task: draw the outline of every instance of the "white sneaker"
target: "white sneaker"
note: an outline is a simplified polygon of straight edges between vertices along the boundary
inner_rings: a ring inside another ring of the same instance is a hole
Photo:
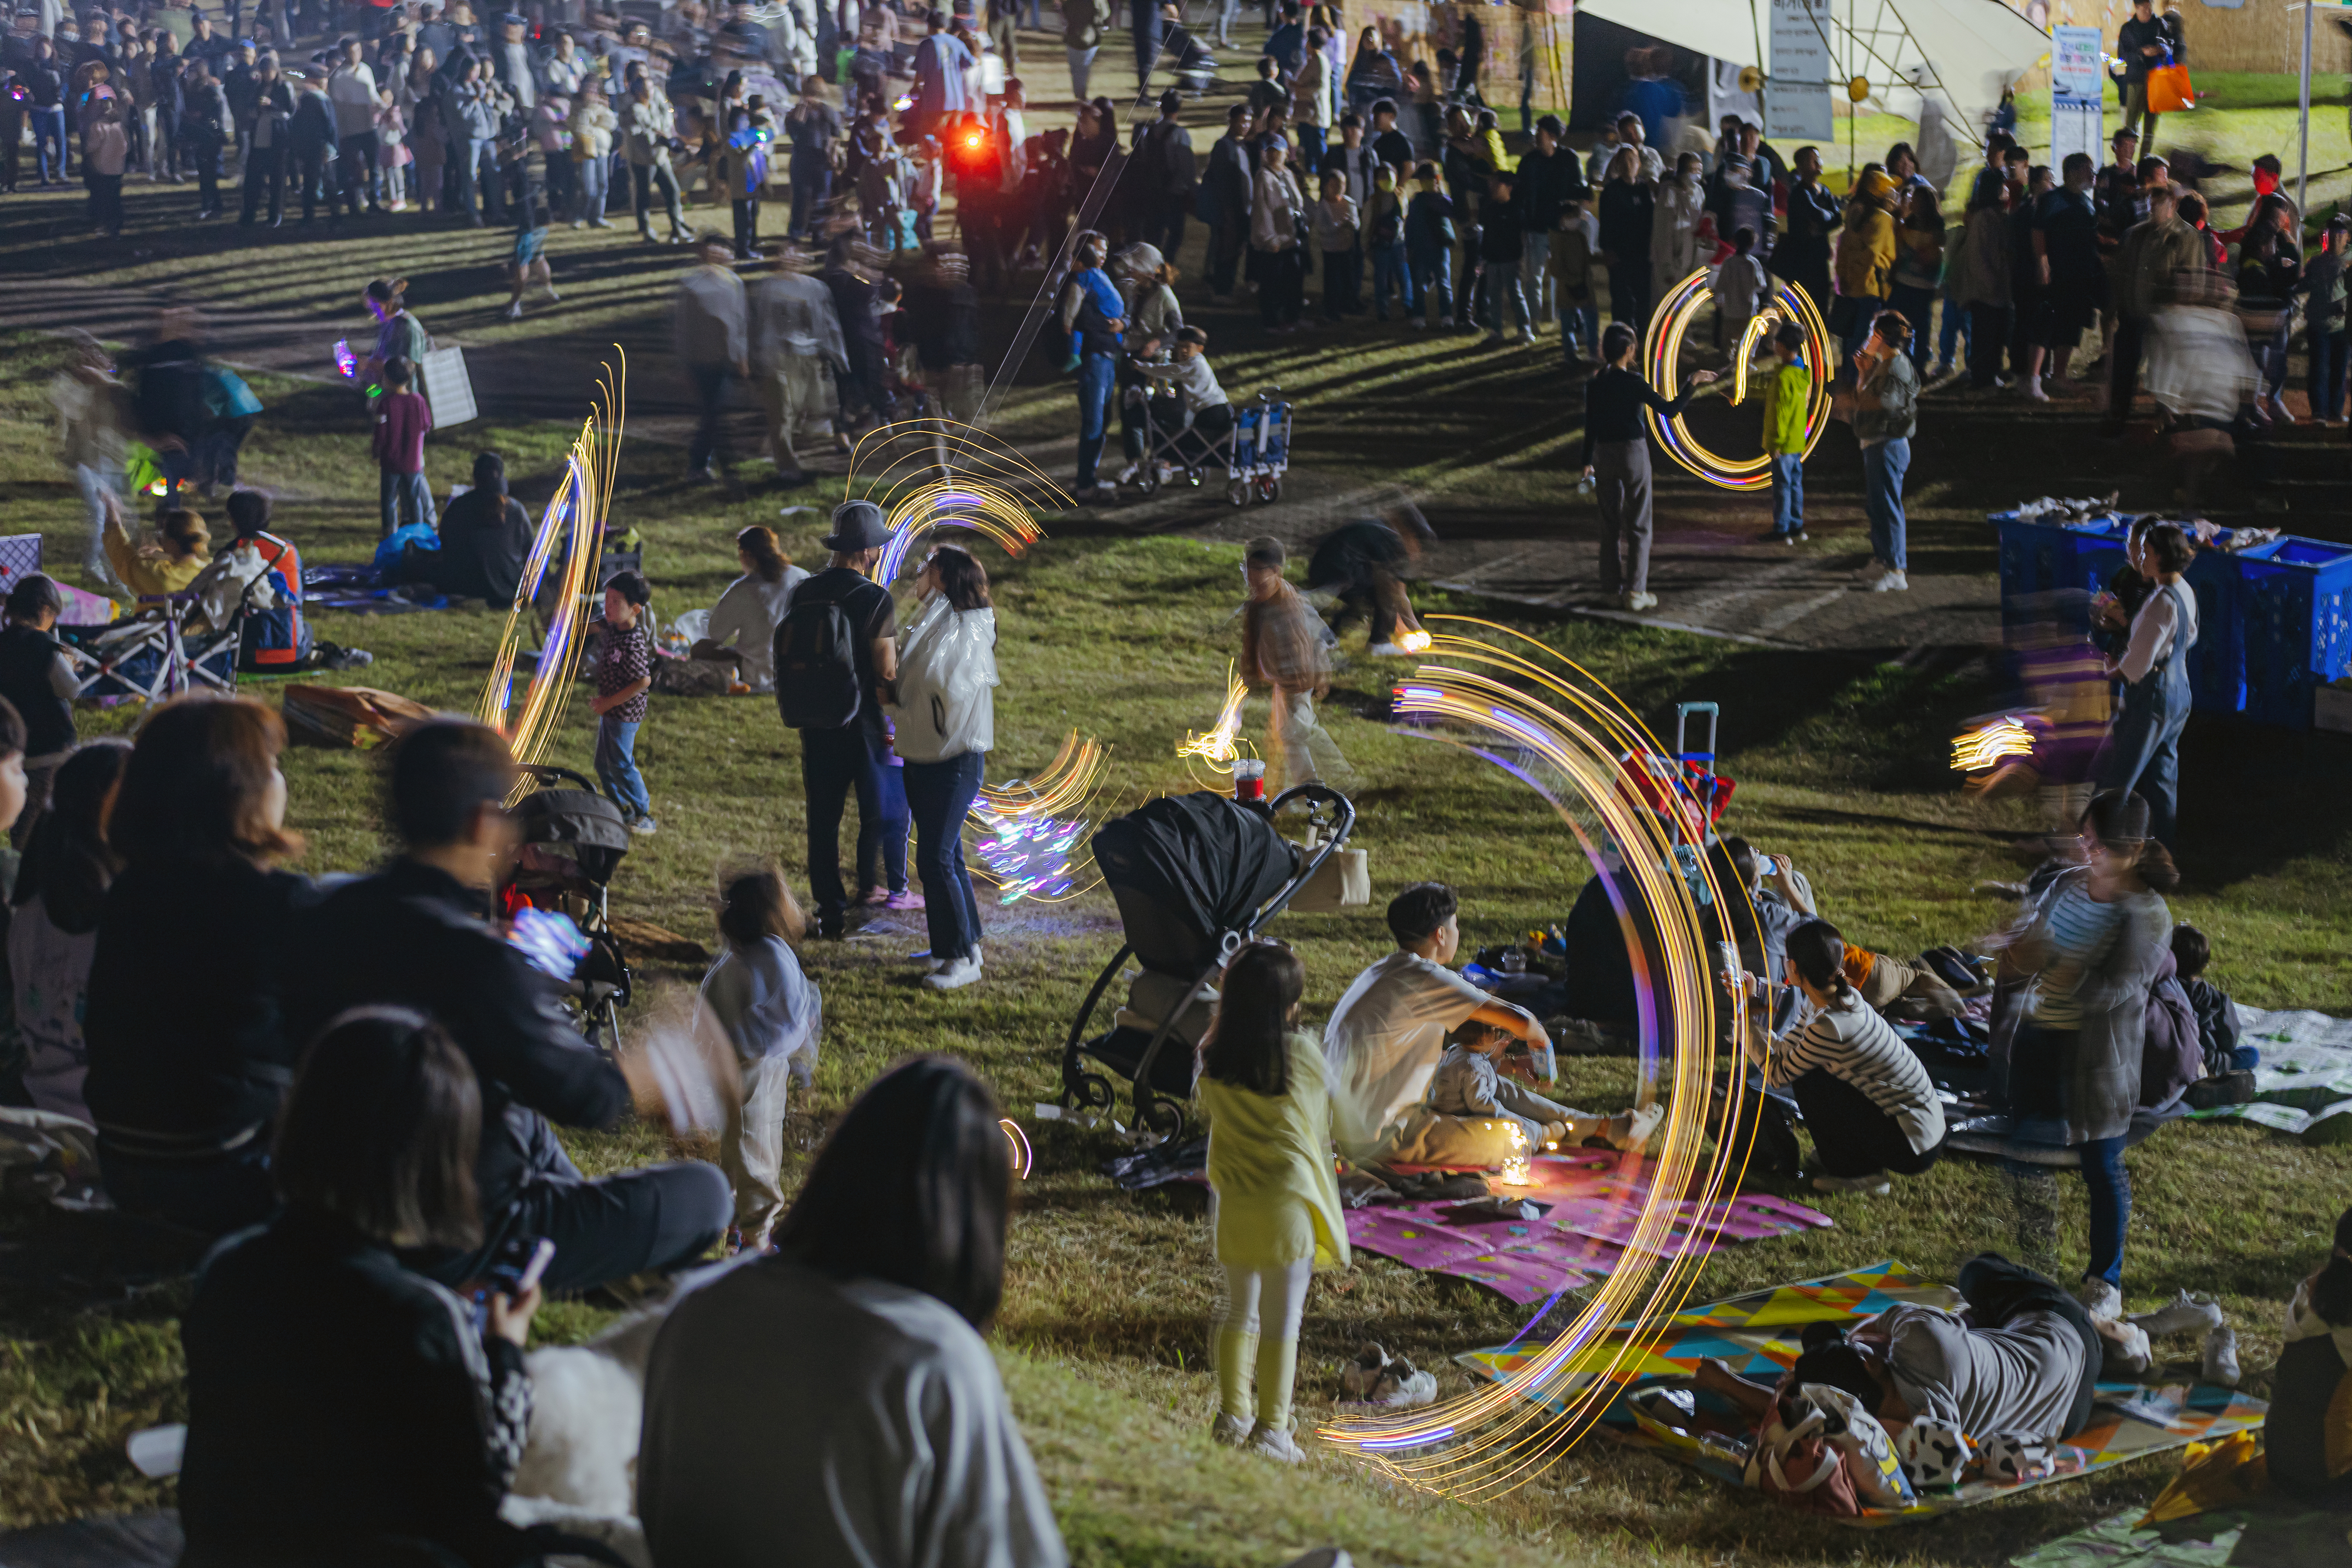
[[[977,981],[982,977],[982,966],[975,958],[968,957],[949,961],[922,982],[929,988],[942,991],[960,988]]]
[[[2175,1300],[2152,1312],[2134,1315],[2129,1321],[2155,1339],[2193,1331],[2208,1333],[2223,1325],[2223,1313],[2219,1305],[2209,1299],[2195,1299],[2184,1287]]]
[[[1665,1109],[1662,1103],[1654,1102],[1612,1118],[1611,1142],[1622,1152],[1636,1152],[1643,1149],[1664,1118]]]
[[[630,825],[632,832],[642,835],[651,835],[658,831],[657,821],[649,815],[638,818]]]
[[[1844,1177],[1825,1174],[1814,1176],[1811,1185],[1818,1191],[1834,1193],[1862,1193],[1873,1195],[1885,1195],[1891,1192],[1891,1181],[1878,1176]]]
[[[1871,591],[1907,591],[1908,586],[1906,575],[1902,570],[1886,570],[1870,585]]]
[[[1391,657],[1405,656],[1405,651],[1392,642],[1381,643],[1368,647],[1366,651],[1367,656]]]
[[[2078,1283],[2073,1293],[2090,1317],[2095,1320],[2116,1320],[2122,1316],[2123,1304],[2118,1287],[2104,1279],[2086,1277]]]
[[[2050,401],[2048,393],[2044,391],[2042,380],[2039,376],[2029,376],[2024,380],[2022,395],[2029,401],[2046,402]]]
[[[1213,1441],[1220,1446],[1237,1448],[1244,1447],[1248,1442],[1254,1424],[1247,1418],[1221,1413],[1213,1420],[1211,1435]]]
[[[521,302],[518,300],[510,304],[505,313],[505,319],[511,320],[522,319],[523,312]]]
[[[1874,588],[1881,578],[1886,575],[1890,569],[1874,559],[1853,573],[1853,580],[1857,585],[1865,589]]]
[[[2227,1387],[2236,1387],[2241,1376],[2234,1330],[2227,1326],[2217,1326],[2209,1333],[2204,1346],[2201,1372],[2203,1381]]]
[[[1645,591],[1638,592],[1629,591],[1622,593],[1619,598],[1620,608],[1629,612],[1641,612],[1654,609],[1659,601],[1655,595]]]
[[[1246,1445],[1246,1451],[1289,1464],[1302,1464],[1306,1457],[1290,1432],[1277,1430],[1260,1424],[1253,1427]]]
[[[1120,485],[1133,483],[1141,466],[1136,463],[1129,463],[1123,467],[1117,476],[1115,483]]]

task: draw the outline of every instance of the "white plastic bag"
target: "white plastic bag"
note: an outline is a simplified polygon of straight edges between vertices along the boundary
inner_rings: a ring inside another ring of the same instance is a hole
[[[995,628],[992,609],[955,612],[943,598],[934,598],[906,632],[899,656],[896,705],[891,708],[897,754],[908,761],[930,762],[993,748],[992,688],[1000,684],[994,658]]]

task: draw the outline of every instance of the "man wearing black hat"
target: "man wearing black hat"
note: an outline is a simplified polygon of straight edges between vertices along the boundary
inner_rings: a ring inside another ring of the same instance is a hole
[[[863,872],[891,832],[898,834],[901,857],[908,824],[901,808],[886,821],[884,768],[889,765],[889,744],[881,711],[897,674],[895,604],[887,588],[870,580],[890,534],[882,509],[868,500],[845,502],[832,515],[833,531],[821,541],[831,553],[828,566],[795,588],[773,638],[780,713],[800,734],[806,806],[808,872],[821,936],[840,937],[849,900],[838,861],[840,822],[847,797],[854,789],[861,813],[856,862]],[[856,702],[845,722],[814,725],[807,721],[834,717],[807,705],[803,695],[820,687],[828,664],[835,670],[844,651],[855,667]],[[832,640],[835,612],[845,627],[845,651]]]

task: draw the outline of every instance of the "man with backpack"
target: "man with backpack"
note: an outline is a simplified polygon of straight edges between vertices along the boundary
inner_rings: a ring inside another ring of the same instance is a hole
[[[795,588],[773,635],[772,653],[779,712],[784,726],[799,731],[806,806],[808,873],[821,938],[843,936],[849,898],[838,861],[840,822],[848,796],[854,789],[860,814],[856,863],[867,866],[889,832],[898,834],[902,862],[907,825],[903,806],[886,822],[884,771],[892,762],[882,707],[892,699],[897,670],[895,603],[887,588],[869,579],[890,535],[882,509],[871,501],[841,504],[832,514],[833,531],[820,541],[831,554],[828,565]]]

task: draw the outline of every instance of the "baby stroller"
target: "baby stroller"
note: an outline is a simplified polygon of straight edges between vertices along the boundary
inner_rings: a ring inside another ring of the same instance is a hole
[[[1209,791],[1161,798],[1108,823],[1091,841],[1093,855],[1117,903],[1127,940],[1090,988],[1063,1047],[1063,1106],[1108,1110],[1117,1092],[1087,1058],[1133,1082],[1136,1125],[1169,1140],[1181,1136],[1192,1088],[1194,1053],[1210,1021],[1218,976],[1226,961],[1288,904],[1347,841],[1357,814],[1348,798],[1320,783],[1287,789],[1268,807],[1251,806]],[[1143,966],[1108,1032],[1087,1038],[1097,1006],[1131,954]],[[1305,806],[1318,840],[1311,850],[1285,841],[1275,826],[1276,814],[1295,800]]]
[[[1171,423],[1154,416],[1166,413],[1175,399],[1143,397],[1141,432],[1145,449],[1135,478],[1139,489],[1147,496],[1180,476],[1190,485],[1199,486],[1205,476],[1222,467],[1227,476],[1226,499],[1239,508],[1254,498],[1267,503],[1279,498],[1290,443],[1291,404],[1278,401],[1280,388],[1262,391],[1256,404],[1234,406],[1234,423],[1213,441],[1180,420]],[[1160,471],[1163,464],[1170,470],[1164,480]]]
[[[607,884],[631,846],[631,833],[619,810],[583,777],[560,767],[529,764],[521,770],[541,786],[518,802],[512,810],[523,839],[507,893],[509,912],[524,904],[567,915],[590,942],[563,987],[590,1042],[610,1056],[619,1051],[618,1011],[631,1001],[632,978],[625,950],[607,925]]]

